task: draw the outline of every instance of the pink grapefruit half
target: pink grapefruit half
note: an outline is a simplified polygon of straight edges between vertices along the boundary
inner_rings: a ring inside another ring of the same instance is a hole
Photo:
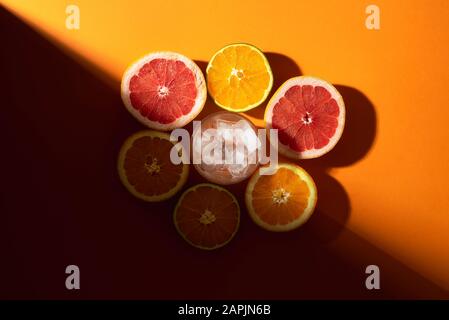
[[[328,152],[336,145],[342,134],[345,121],[345,105],[342,97],[335,87],[323,80],[308,76],[302,76],[289,79],[277,90],[268,103],[264,117],[267,129],[278,129],[278,147],[281,154],[294,159],[318,158]]]
[[[207,91],[204,77],[199,67],[191,60],[183,55],[173,52],[154,52],[143,57],[129,66],[122,77],[121,92],[122,99],[129,112],[138,120],[150,128],[158,130],[169,130],[181,127],[193,120],[203,108],[207,97]]]

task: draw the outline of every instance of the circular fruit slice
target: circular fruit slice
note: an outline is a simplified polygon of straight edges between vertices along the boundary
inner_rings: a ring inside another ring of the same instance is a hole
[[[279,88],[269,101],[265,113],[265,120],[267,128],[278,129],[279,147],[280,153],[291,158],[298,159],[316,158],[328,152],[336,145],[342,134],[345,121],[345,105],[342,97],[335,87],[323,80],[314,77],[302,76],[289,79]]]
[[[218,51],[211,59],[206,69],[208,89],[210,94],[217,105],[227,110],[235,112],[243,112],[258,106],[266,99],[272,87],[273,77],[271,69],[267,59],[259,49],[249,44],[231,44]]]
[[[159,130],[169,130],[184,126],[196,117],[202,109],[207,97],[207,92],[204,77],[199,67],[190,59],[178,53],[170,52],[157,52],[148,54],[131,65],[124,73],[121,85],[121,94],[123,102],[132,115],[148,127]]]
[[[286,163],[278,164],[275,174],[269,175],[260,175],[259,170],[252,176],[247,186],[245,197],[246,205],[251,218],[260,226],[265,229],[272,231],[288,231],[299,227],[307,221],[313,212],[317,201],[317,191],[314,181],[306,171],[297,165]]]
[[[237,201],[233,195],[224,188],[211,184],[204,183],[192,187],[184,192],[178,202],[174,212],[174,221],[176,228],[181,236],[189,243],[197,248],[209,250],[221,247],[228,243],[234,236],[238,229],[240,218],[240,209]]]
[[[176,142],[171,142],[169,134],[148,130],[138,132],[128,138],[124,143],[119,153],[118,166],[118,170],[120,178],[125,187],[136,197],[149,202],[161,201],[169,198],[175,194],[185,183],[188,175],[189,166],[182,163],[175,165],[170,158],[170,153]],[[180,146],[176,145],[178,153],[182,159],[186,160],[186,154]]]

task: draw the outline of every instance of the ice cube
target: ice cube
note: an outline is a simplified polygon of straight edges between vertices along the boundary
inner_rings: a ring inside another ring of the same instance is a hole
[[[227,169],[229,173],[232,177],[237,178],[244,174],[247,169],[247,165],[245,164],[240,164],[237,163],[233,164],[227,165]]]

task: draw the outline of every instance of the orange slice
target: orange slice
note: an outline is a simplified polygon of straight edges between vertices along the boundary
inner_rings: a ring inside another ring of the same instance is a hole
[[[243,112],[258,106],[266,99],[272,87],[273,81],[273,75],[268,60],[260,50],[252,45],[239,43],[228,45],[217,52],[210,61],[206,69],[208,90],[217,105],[227,110],[235,112]]]
[[[248,211],[254,222],[263,228],[272,231],[288,231],[297,228],[306,222],[314,211],[317,199],[317,191],[314,181],[306,171],[297,165],[286,163],[278,164],[276,172],[272,175],[260,175],[259,170],[251,177],[246,190],[245,198]]]
[[[174,195],[185,184],[188,174],[189,168],[187,164],[173,164],[170,158],[170,151],[174,147],[176,142],[171,142],[169,134],[147,130],[138,132],[128,138],[124,143],[119,153],[118,166],[118,170],[120,178],[125,187],[135,196],[143,200],[152,202],[165,200]],[[179,147],[178,154],[184,158],[187,154]]]
[[[174,212],[174,222],[177,230],[182,237],[191,245],[201,249],[212,250],[224,246],[233,238],[237,231],[240,219],[240,209],[237,201],[233,195],[224,188],[211,184],[204,183],[192,187],[184,192],[178,202]]]

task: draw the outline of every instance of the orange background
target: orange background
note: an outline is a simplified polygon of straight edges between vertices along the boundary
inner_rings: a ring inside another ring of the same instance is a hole
[[[345,227],[327,244],[334,252],[360,266],[362,274],[366,263],[384,265],[393,279],[404,286],[413,279],[401,278],[400,271],[389,260],[395,260],[444,289],[449,290],[449,150],[448,146],[449,90],[449,2],[445,0],[421,1],[285,1],[238,0],[218,1],[99,1],[1,0],[6,8],[41,32],[77,60],[118,90],[117,84],[128,64],[149,51],[164,50],[178,51],[199,62],[202,68],[218,49],[232,42],[248,42],[268,53],[275,77],[274,91],[283,79],[300,74],[314,75],[338,85],[346,101],[348,113],[348,127],[338,147],[323,159],[299,162],[318,178],[329,175],[341,186],[348,198],[347,210],[340,214],[332,197],[321,199],[321,212]],[[67,4],[77,4],[81,12],[81,30],[66,30],[65,25],[65,8]],[[381,30],[366,30],[365,25],[365,7],[372,2],[380,7]],[[247,114],[253,119],[260,119],[264,106]],[[366,246],[354,240],[354,235],[366,241]],[[324,196],[333,191],[318,189]],[[213,106],[208,106],[204,114],[215,110]]]

